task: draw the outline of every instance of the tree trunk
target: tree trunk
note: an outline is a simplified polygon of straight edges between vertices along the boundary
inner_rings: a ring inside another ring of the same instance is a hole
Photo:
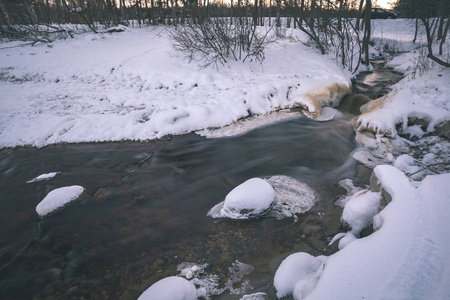
[[[366,3],[366,9],[364,15],[364,22],[365,26],[364,30],[363,47],[363,51],[365,55],[364,62],[365,66],[369,66],[370,62],[369,53],[369,45],[371,33],[371,9],[372,7],[371,0],[367,0]]]

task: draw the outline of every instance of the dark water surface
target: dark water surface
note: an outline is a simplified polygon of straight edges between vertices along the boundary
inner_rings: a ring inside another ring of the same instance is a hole
[[[239,137],[210,139],[191,134],[148,143],[131,142],[119,143],[58,145],[39,149],[31,148],[3,149],[0,154],[0,294],[2,299],[135,299],[148,287],[161,278],[178,274],[176,267],[181,262],[208,263],[207,273],[219,275],[223,283],[227,278],[228,268],[236,259],[257,268],[248,278],[255,289],[251,292],[262,291],[268,293],[268,299],[274,299],[273,276],[280,262],[291,253],[305,251],[313,255],[329,255],[337,250],[327,244],[338,231],[341,209],[333,204],[345,191],[336,184],[341,178],[356,178],[358,166],[349,156],[358,145],[355,140],[350,114],[327,122],[318,122],[302,117],[257,129]],[[265,177],[274,175],[289,175],[310,184],[319,194],[319,201],[312,210],[298,217],[281,220],[266,218],[248,221],[215,220],[205,216],[209,209],[223,200],[234,187],[252,177]],[[82,198],[43,220],[39,219],[35,211],[36,205],[53,189],[70,185],[82,185],[86,190]],[[39,174],[61,171],[54,179],[32,183],[26,183]],[[225,293],[212,299],[240,299]]]

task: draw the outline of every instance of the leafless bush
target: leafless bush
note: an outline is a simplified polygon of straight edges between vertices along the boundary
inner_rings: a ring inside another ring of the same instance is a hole
[[[13,25],[11,26],[0,26],[0,33],[2,37],[11,39],[16,40],[28,41],[33,42],[33,44],[40,42],[46,43],[50,43],[57,39],[63,39],[74,36],[72,31],[61,26],[47,25]]]
[[[240,61],[253,60],[262,63],[265,58],[264,50],[267,44],[271,42],[269,37],[270,29],[260,33],[257,27],[251,18],[225,18],[216,17],[200,20],[190,21],[183,25],[179,25],[171,30],[170,36],[174,49],[184,54],[189,61],[197,60],[203,68],[212,64],[225,64],[230,60]]]

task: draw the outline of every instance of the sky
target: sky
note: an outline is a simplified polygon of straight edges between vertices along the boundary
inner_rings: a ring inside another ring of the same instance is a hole
[[[389,3],[393,1],[391,0],[378,0],[374,1],[375,6],[376,6],[384,8],[391,9],[391,5]]]

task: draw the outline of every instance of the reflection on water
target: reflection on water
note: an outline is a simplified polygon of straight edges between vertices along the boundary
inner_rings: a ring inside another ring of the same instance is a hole
[[[24,148],[0,150],[0,295],[5,299],[136,299],[145,289],[161,278],[178,274],[176,268],[181,262],[209,263],[206,273],[219,275],[225,283],[229,266],[236,260],[257,267],[248,278],[256,291],[266,292],[269,300],[276,298],[272,285],[273,275],[281,260],[293,252],[305,251],[313,255],[330,254],[337,249],[327,247],[330,238],[339,231],[340,208],[334,205],[336,198],[345,191],[336,184],[342,178],[355,178],[356,166],[349,154],[357,147],[349,116],[326,122],[319,122],[300,117],[252,131],[239,137],[208,139],[192,134],[150,143],[118,143],[63,145],[51,146],[42,149]],[[249,221],[216,220],[205,216],[208,210],[223,199],[234,187],[252,177],[266,177],[275,175],[287,175],[307,183],[318,191],[320,199],[312,209],[295,220],[290,218],[279,221],[274,218],[266,218]],[[35,211],[36,206],[52,189],[75,184],[87,188],[83,198],[44,220],[40,220]],[[56,171],[61,172],[51,180],[26,183],[38,175]],[[222,295],[213,299],[239,299],[239,296]]]

